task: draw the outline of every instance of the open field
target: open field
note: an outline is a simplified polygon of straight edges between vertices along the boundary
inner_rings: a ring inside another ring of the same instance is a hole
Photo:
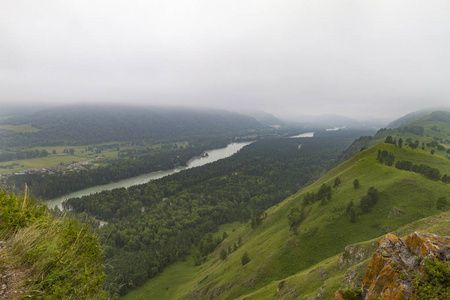
[[[48,168],[55,167],[61,164],[70,164],[76,162],[85,161],[89,161],[95,163],[101,163],[103,159],[108,158],[117,158],[118,151],[106,150],[101,153],[94,153],[90,152],[86,153],[77,153],[76,151],[74,155],[50,155],[46,157],[40,157],[36,158],[3,162],[0,163],[0,174],[10,173],[14,173],[23,171],[34,168]]]
[[[34,127],[29,124],[22,124],[20,125],[0,125],[0,129],[11,130],[9,131],[28,133],[33,132],[37,132],[40,130]]]
[[[50,154],[46,157],[41,157],[28,159],[0,162],[0,174],[21,172],[33,168],[49,168],[58,166],[60,164],[68,164],[81,161],[89,161],[95,163],[101,163],[105,159],[116,159],[120,151],[124,151],[131,150],[131,151],[148,150],[158,150],[164,147],[164,145],[159,144],[140,146],[133,146],[122,143],[119,151],[117,148],[105,149],[100,153],[96,153],[92,151],[88,151],[88,148],[97,148],[102,146],[119,144],[117,141],[100,145],[64,146],[48,146],[36,147],[19,150],[17,151],[36,150],[45,150]],[[62,152],[69,149],[74,149],[74,155],[69,155]],[[175,144],[179,147],[185,147],[189,144],[186,142],[180,142]],[[56,155],[52,154],[54,150],[57,154]]]

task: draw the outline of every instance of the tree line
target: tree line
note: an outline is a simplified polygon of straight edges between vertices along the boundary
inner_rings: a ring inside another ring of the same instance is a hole
[[[450,183],[450,178],[447,174],[441,175],[441,172],[437,169],[424,164],[415,164],[410,161],[401,160],[395,163],[395,168],[400,170],[411,171],[417,173],[423,174],[426,178],[437,181],[441,180],[445,183]],[[389,166],[392,166],[395,160],[395,154],[391,153],[386,150],[378,150],[377,159],[380,163],[383,163]]]

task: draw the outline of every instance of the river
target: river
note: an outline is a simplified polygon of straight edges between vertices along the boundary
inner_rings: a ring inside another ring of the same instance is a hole
[[[47,202],[48,207],[51,208],[57,207],[61,209],[61,203],[65,200],[71,198],[80,197],[101,192],[105,190],[111,190],[124,187],[125,188],[135,185],[143,184],[153,180],[161,178],[183,170],[205,165],[230,156],[236,153],[245,146],[253,142],[241,142],[239,143],[233,143],[224,148],[219,149],[207,150],[208,156],[204,157],[195,157],[188,162],[188,166],[178,167],[174,169],[154,172],[145,174],[104,185],[99,185],[61,196]]]
[[[290,136],[290,138],[305,138],[314,137],[315,132],[305,132],[307,133],[303,133],[295,136]]]

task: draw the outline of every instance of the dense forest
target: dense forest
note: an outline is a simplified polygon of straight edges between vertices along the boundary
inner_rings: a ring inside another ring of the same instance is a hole
[[[231,135],[243,130],[256,129],[262,125],[252,117],[222,110],[204,110],[157,108],[121,106],[108,106],[110,107],[77,105],[75,106],[64,106],[41,111],[28,116],[23,116],[1,119],[0,124],[18,125],[23,124],[29,124],[39,131],[35,132],[2,132],[0,149],[11,147],[24,147],[66,145],[89,145],[110,142],[135,141],[145,140],[150,141],[178,141],[188,137],[216,136],[226,134]]]
[[[201,263],[201,256],[206,253],[204,249],[214,249],[217,242],[213,240],[199,244],[205,234],[216,231],[219,225],[236,221],[244,222],[254,217],[259,225],[264,210],[278,203],[321,175],[340,153],[351,143],[351,139],[330,138],[289,139],[267,139],[256,142],[246,147],[230,158],[200,167],[184,171],[165,178],[142,185],[102,192],[97,194],[68,200],[64,206],[78,212],[83,212],[103,218],[110,223],[100,231],[100,238],[106,246],[105,258],[107,278],[106,284],[110,290],[122,294],[133,288],[141,285],[148,279],[160,272],[168,265],[190,253],[203,249],[196,262]]]

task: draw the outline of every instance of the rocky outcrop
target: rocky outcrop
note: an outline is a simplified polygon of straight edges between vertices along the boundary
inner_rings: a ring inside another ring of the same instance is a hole
[[[342,290],[337,290],[333,296],[332,300],[345,300],[345,297]]]
[[[375,299],[388,300],[415,299],[417,298],[413,295],[411,277],[413,271],[418,270],[420,271],[425,258],[435,257],[442,261],[450,261],[450,237],[442,237],[421,230],[410,235],[400,238],[392,234],[387,234],[383,239],[378,242],[377,248],[365,273],[362,283],[362,299],[368,300]],[[333,299],[345,299],[342,291],[338,290],[335,294]]]

